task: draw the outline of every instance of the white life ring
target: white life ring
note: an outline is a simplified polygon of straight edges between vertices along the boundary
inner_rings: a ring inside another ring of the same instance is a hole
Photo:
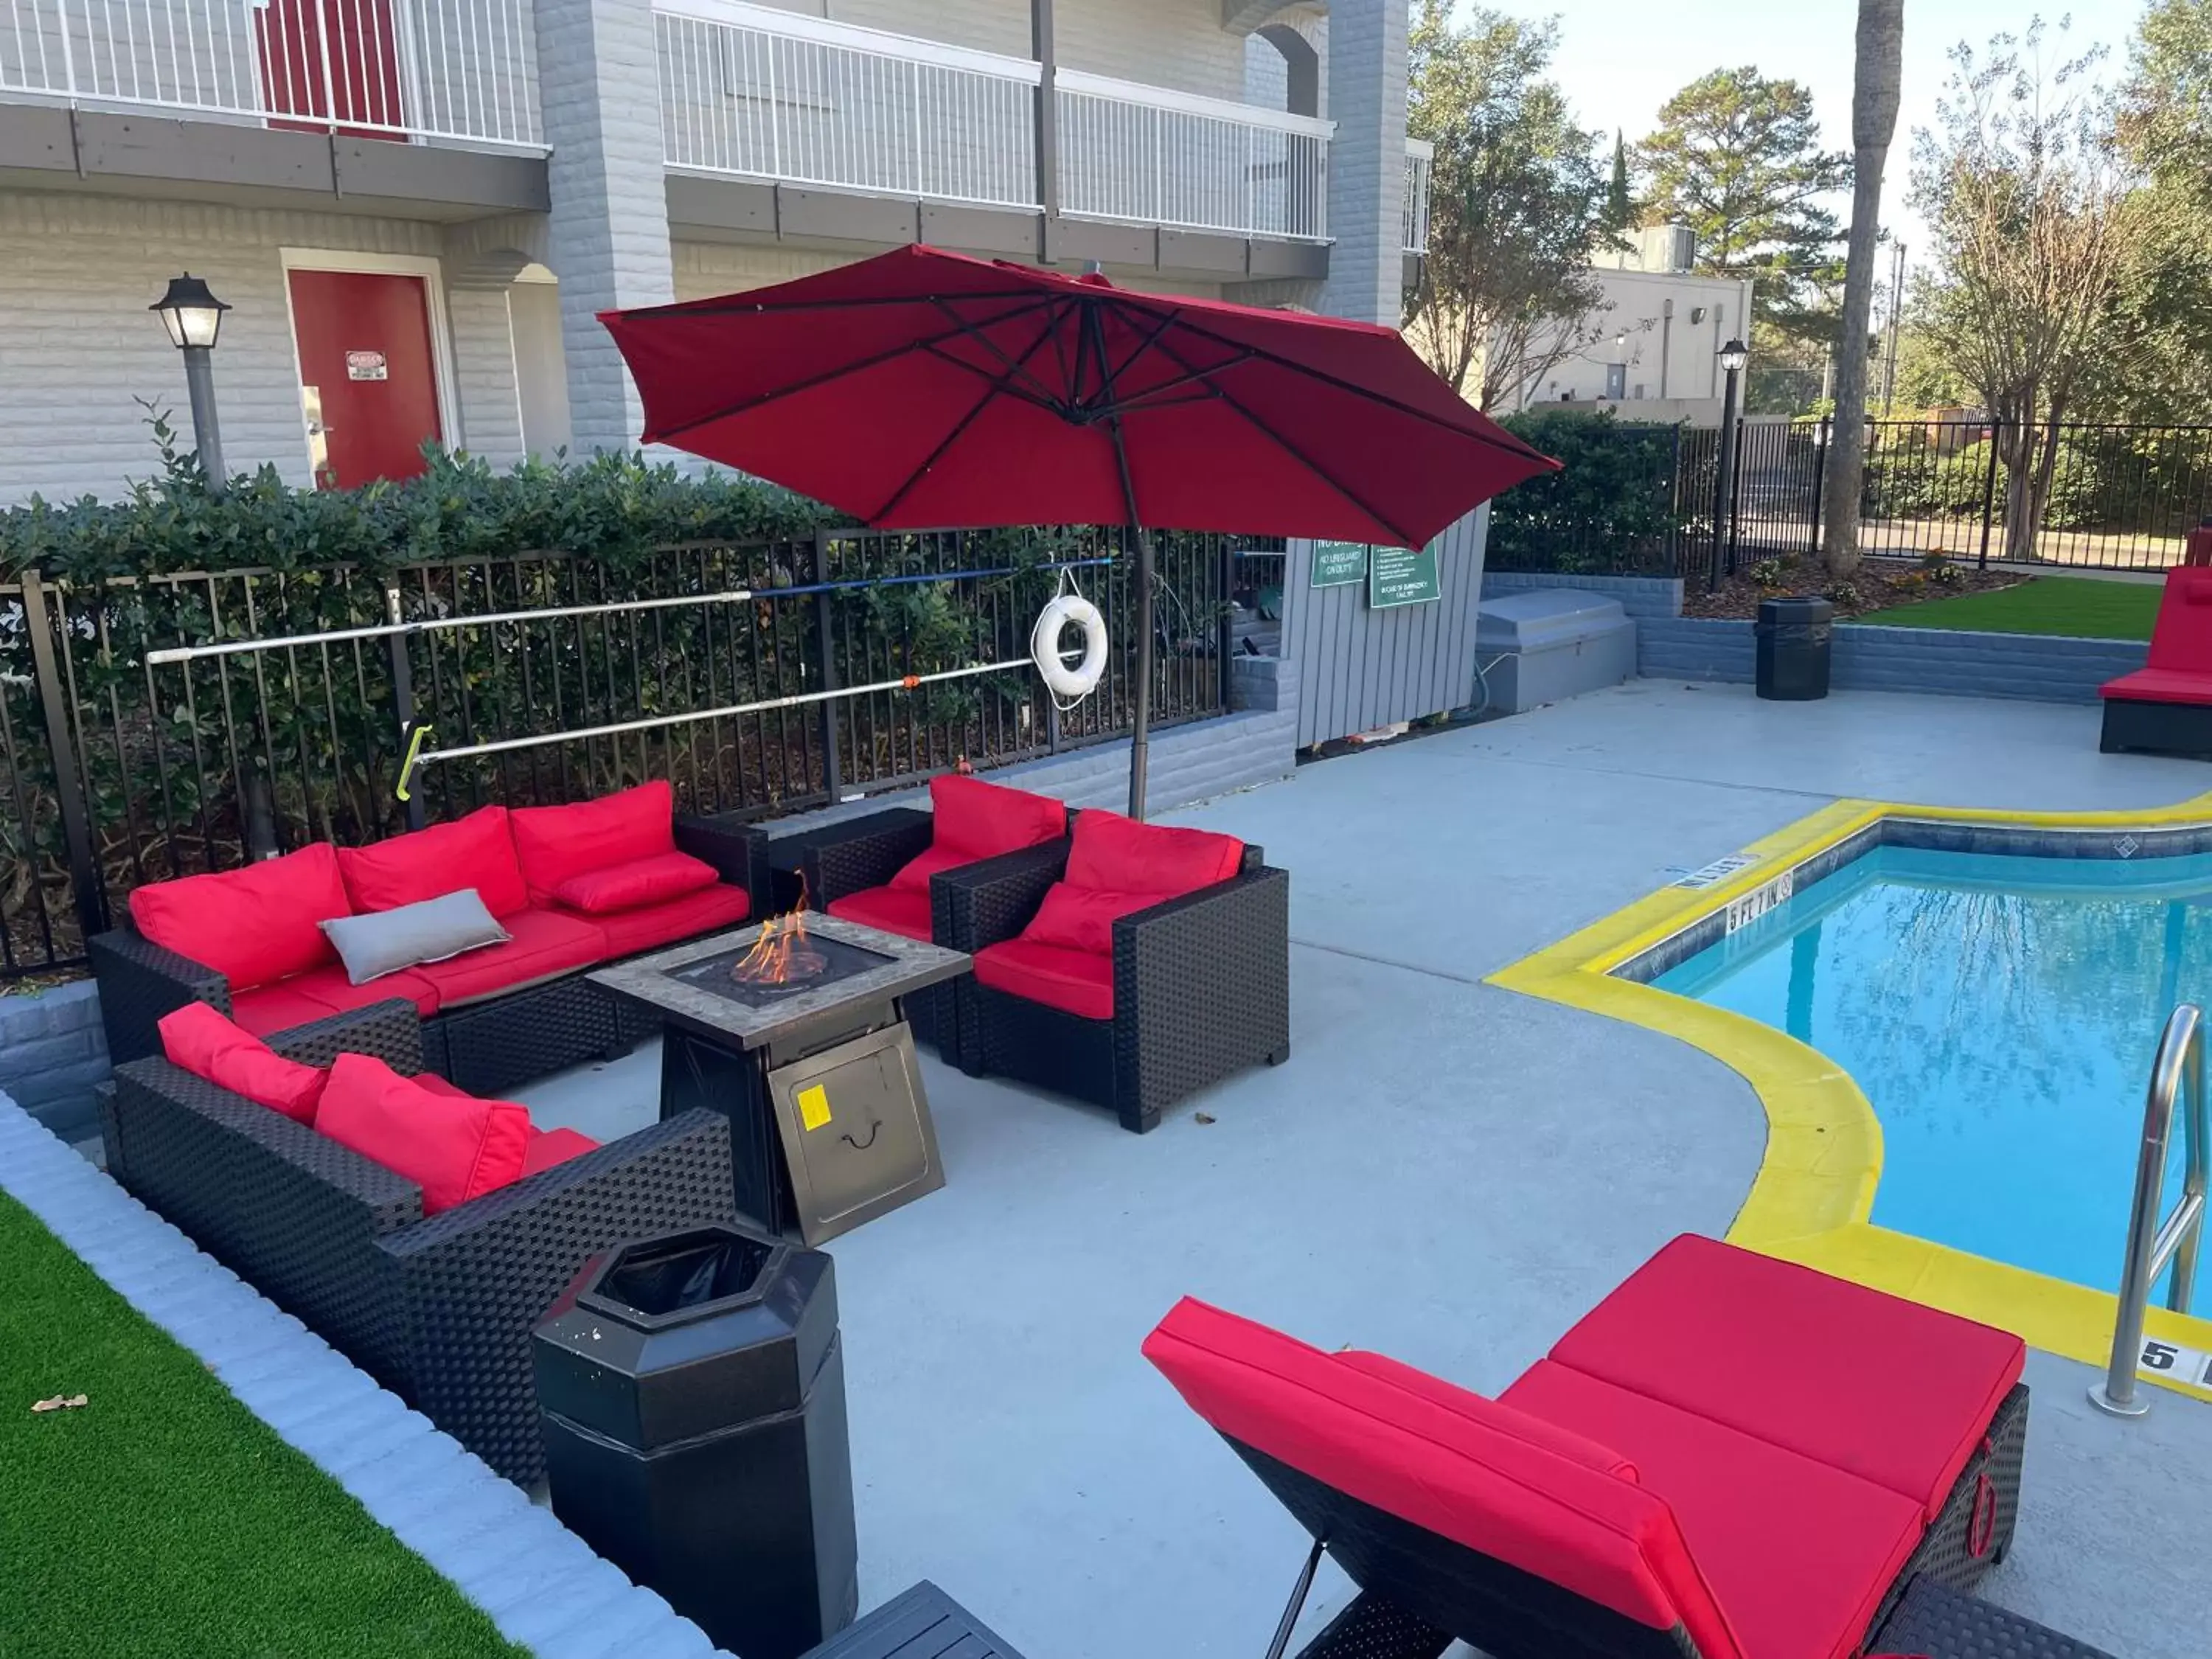
[[[1045,683],[1056,696],[1073,699],[1085,696],[1096,689],[1103,675],[1108,649],[1108,635],[1104,619],[1096,605],[1079,594],[1063,593],[1051,600],[1042,611],[1032,631],[1031,658]],[[1079,667],[1069,667],[1060,649],[1062,630],[1071,623],[1083,631],[1085,652]]]

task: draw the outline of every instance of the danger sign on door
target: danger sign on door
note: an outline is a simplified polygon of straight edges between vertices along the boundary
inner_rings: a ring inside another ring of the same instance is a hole
[[[389,378],[386,355],[380,350],[348,350],[345,355],[345,363],[349,380],[354,381],[383,381]]]

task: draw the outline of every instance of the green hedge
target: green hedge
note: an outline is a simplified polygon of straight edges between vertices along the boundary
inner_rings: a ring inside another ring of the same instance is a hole
[[[1609,411],[1550,405],[1505,416],[1500,424],[1563,465],[1561,471],[1530,479],[1497,498],[1492,508],[1486,563],[1494,569],[1607,572],[1663,568],[1670,534],[1676,527],[1674,504],[1680,434],[1670,425],[1620,422]]]

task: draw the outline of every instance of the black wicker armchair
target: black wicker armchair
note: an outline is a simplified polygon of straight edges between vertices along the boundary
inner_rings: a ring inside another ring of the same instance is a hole
[[[1110,1107],[1131,1132],[1155,1128],[1164,1110],[1204,1088],[1256,1064],[1279,1064],[1289,1055],[1288,872],[1265,865],[1261,848],[1247,845],[1239,874],[1117,919],[1112,924],[1112,1018],[1094,1019],[964,978],[957,987],[958,1064],[971,1076],[1003,1076]],[[1018,936],[1067,868],[1070,844],[1060,842],[937,876],[932,891],[944,920],[939,942],[970,954]]]
[[[648,1127],[426,1218],[416,1184],[272,1109],[245,1099],[156,1057],[122,1064],[101,1111],[108,1169],[124,1186],[507,1478],[529,1485],[544,1468],[532,1381],[531,1335],[535,1322],[591,1255],[626,1240],[734,1218],[728,1125],[718,1114],[698,1110]],[[325,1066],[340,1051],[374,1054],[405,1075],[424,1069],[416,1016],[409,1003],[392,1000],[283,1033],[270,1046],[301,1062]]]
[[[421,1023],[422,1065],[474,1094],[493,1095],[586,1060],[619,1057],[659,1029],[649,1012],[632,1000],[611,998],[589,983],[582,969],[438,1013]],[[232,988],[221,973],[153,942],[126,925],[88,941],[110,1054],[118,1064],[161,1053],[157,1025],[161,1017],[196,1000],[230,1017]],[[761,899],[755,883],[754,840],[742,827],[710,819],[678,817],[672,825],[677,848],[714,866],[725,884],[745,891],[757,915]],[[662,949],[677,939],[655,939],[649,949]]]

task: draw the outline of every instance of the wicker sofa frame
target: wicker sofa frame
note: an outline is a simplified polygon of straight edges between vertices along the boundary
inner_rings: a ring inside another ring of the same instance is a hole
[[[1109,1107],[1127,1130],[1142,1133],[1157,1127],[1164,1110],[1206,1086],[1257,1064],[1279,1064],[1289,1055],[1288,872],[1266,865],[1261,848],[1249,843],[1237,876],[1116,920],[1113,925],[1114,1017],[1093,1020],[963,979],[957,984],[957,1062],[970,1076],[1002,1076]],[[1066,870],[1072,843],[1061,841],[943,873],[933,881],[933,907],[943,907],[939,944],[969,953],[1018,936]]]
[[[507,1478],[526,1486],[543,1477],[544,1459],[532,1379],[532,1330],[591,1255],[625,1241],[735,1218],[727,1121],[703,1109],[654,1125],[428,1218],[417,1185],[288,1117],[152,1057],[120,1065],[101,1115],[108,1170],[124,1186]],[[396,999],[299,1027],[272,1040],[273,1048],[304,1063],[325,1066],[341,1051],[374,1054],[404,1074],[424,1070],[420,1025],[411,1003]]]
[[[424,1066],[471,1093],[491,1096],[586,1060],[617,1058],[659,1030],[659,1023],[642,1004],[607,995],[584,978],[590,969],[580,969],[438,1013],[421,1024],[421,1048]],[[127,926],[93,938],[88,943],[110,1054],[119,1063],[161,1054],[159,1019],[191,1001],[204,1001],[228,1017],[232,1012],[230,985],[221,973],[154,943]],[[753,839],[741,828],[711,819],[678,817],[673,827],[678,848],[714,866],[725,883],[744,889],[759,910]],[[666,940],[649,948],[660,951],[680,940]]]
[[[1498,1659],[1700,1659],[1700,1650],[1684,1630],[1659,1631],[1352,1498],[1231,1438],[1228,1443],[1316,1540],[1283,1620],[1271,1659],[1279,1659],[1324,1549],[1361,1589],[1355,1599],[1298,1654],[1298,1659],[1437,1659],[1457,1639]],[[1960,1474],[1940,1513],[1882,1598],[1858,1652],[1887,1651],[1887,1627],[1917,1583],[1956,1593],[1970,1590],[2008,1553],[2017,1518],[2029,1403],[2029,1389],[2019,1383],[2002,1401],[1979,1448]],[[2052,1659],[2098,1659],[2094,1650],[2075,1645],[2051,1650]],[[1929,1659],[1945,1659],[1941,1650],[1923,1644],[1907,1650]],[[1980,1659],[1985,1650],[1970,1645],[1957,1650],[1956,1659]],[[1955,1595],[1941,1605],[1956,1620]]]

